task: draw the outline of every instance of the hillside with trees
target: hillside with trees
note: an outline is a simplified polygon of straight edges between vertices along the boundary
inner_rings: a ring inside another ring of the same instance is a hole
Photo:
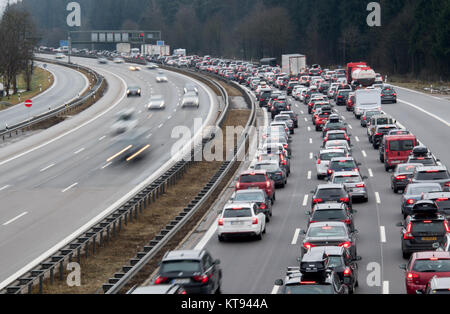
[[[191,53],[255,60],[264,57],[280,57],[282,53],[303,53],[307,55],[309,63],[334,64],[344,64],[349,61],[367,61],[376,68],[386,73],[407,74],[448,79],[450,72],[450,0],[381,0],[382,27],[369,27],[366,22],[368,1],[354,0],[225,0],[79,0],[82,10],[82,29],[132,29],[161,30],[165,41],[173,47],[184,47]],[[45,45],[56,46],[60,40],[67,37],[67,28],[65,21],[67,14],[65,7],[69,1],[41,0],[24,0],[24,4],[30,11],[40,29]]]

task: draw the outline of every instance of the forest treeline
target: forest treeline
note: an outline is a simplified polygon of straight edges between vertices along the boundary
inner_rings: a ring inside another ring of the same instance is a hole
[[[449,79],[450,73],[450,0],[380,0],[382,27],[369,27],[366,22],[368,1],[360,0],[85,0],[78,0],[82,9],[82,30],[99,29],[130,29],[161,30],[165,41],[175,48],[186,48],[190,54],[205,54],[254,60],[264,57],[279,57],[284,53],[302,53],[308,55],[308,63],[333,64],[337,65],[352,61],[365,60],[378,70],[390,73]],[[67,38],[66,5],[71,1],[49,0],[23,0],[24,4],[30,11],[40,29],[44,44],[56,46],[61,39]]]

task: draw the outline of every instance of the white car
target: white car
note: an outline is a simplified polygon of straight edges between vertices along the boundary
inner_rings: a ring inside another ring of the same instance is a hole
[[[266,231],[266,216],[258,207],[255,203],[233,203],[225,205],[225,206],[219,218],[217,232],[219,241],[224,241],[227,237],[238,236],[255,236],[259,240],[261,240],[263,235]]]
[[[332,158],[339,157],[347,157],[347,155],[343,149],[323,149],[323,151],[322,149],[317,157],[316,155],[316,161],[317,159],[316,166],[317,177],[320,181],[321,180],[327,177],[329,164]]]
[[[116,57],[118,58],[114,58],[113,61],[114,63],[119,64],[123,63],[125,62],[123,58]]]
[[[159,66],[157,64],[151,63],[146,67],[151,70],[159,68]]]
[[[327,141],[324,147],[324,149],[344,149],[348,155],[349,154],[351,153],[351,147],[346,140],[330,140],[332,141]]]
[[[166,75],[164,74],[163,73],[161,70],[156,78],[156,81],[157,83],[168,82],[168,79]]]
[[[184,95],[181,102],[181,107],[184,108],[189,106],[199,108],[199,99],[198,95],[194,92],[189,92],[185,94]]]
[[[163,96],[161,95],[152,95],[150,99],[148,106],[147,104],[147,108],[148,110],[157,109],[165,109],[165,101]]]
[[[55,55],[55,59],[64,59],[66,56],[62,53],[58,53]]]
[[[129,131],[137,127],[138,123],[134,109],[130,108],[119,112],[116,116],[116,120],[112,126],[112,129],[113,135],[116,135],[124,133]]]

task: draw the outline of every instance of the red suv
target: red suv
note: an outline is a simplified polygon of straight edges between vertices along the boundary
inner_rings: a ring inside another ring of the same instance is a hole
[[[414,253],[409,261],[408,265],[401,265],[401,268],[405,270],[405,279],[406,289],[408,294],[416,294],[418,290],[424,290],[429,281],[435,276],[440,277],[450,277],[450,252],[435,252],[432,251],[428,252],[422,252]]]
[[[399,164],[406,163],[415,146],[419,144],[415,136],[410,134],[411,135],[396,135],[384,136],[382,146],[379,148],[384,150],[380,152],[380,160],[385,163],[385,167],[386,171],[393,169]]]
[[[275,190],[275,183],[267,174],[266,170],[256,170],[254,171],[246,171],[241,174],[236,184],[235,191],[241,190],[252,189],[260,189],[265,191],[268,196],[272,201],[272,205],[276,199]]]

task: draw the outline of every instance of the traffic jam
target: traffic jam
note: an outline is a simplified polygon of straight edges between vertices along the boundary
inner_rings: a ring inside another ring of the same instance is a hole
[[[300,231],[303,237],[299,265],[288,268],[285,278],[276,280],[277,292],[289,294],[351,294],[358,290],[358,262],[363,258],[357,254],[357,226],[353,220],[357,213],[358,204],[368,202],[369,194],[366,183],[369,177],[362,175],[361,164],[352,156],[353,142],[350,124],[340,112],[340,108],[354,114],[355,120],[366,130],[367,140],[374,149],[372,153],[384,164],[386,184],[390,184],[393,194],[402,193],[400,210],[405,220],[396,224],[401,230],[401,253],[407,264],[399,266],[405,273],[405,286],[407,294],[438,293],[448,293],[450,288],[450,258],[449,249],[450,229],[448,223],[450,212],[450,176],[448,170],[415,135],[382,110],[382,104],[397,104],[397,93],[393,86],[383,83],[383,78],[363,62],[349,63],[346,69],[322,69],[320,65],[315,65],[294,75],[288,75],[292,70],[269,65],[254,66],[243,62],[227,62],[223,60],[207,59],[197,63],[197,69],[217,74],[246,86],[253,92],[261,108],[265,108],[271,120],[260,136],[260,147],[250,169],[240,174],[232,197],[219,218],[218,239],[223,242],[232,237],[251,236],[261,240],[273,215],[282,214],[276,208],[276,192],[287,184],[291,171],[291,142],[296,130],[301,122],[293,107],[302,104],[311,118],[309,129],[319,132],[323,140],[314,157],[317,179],[324,181],[311,192],[310,208],[306,211],[308,229]],[[300,58],[294,54],[288,58]]]

